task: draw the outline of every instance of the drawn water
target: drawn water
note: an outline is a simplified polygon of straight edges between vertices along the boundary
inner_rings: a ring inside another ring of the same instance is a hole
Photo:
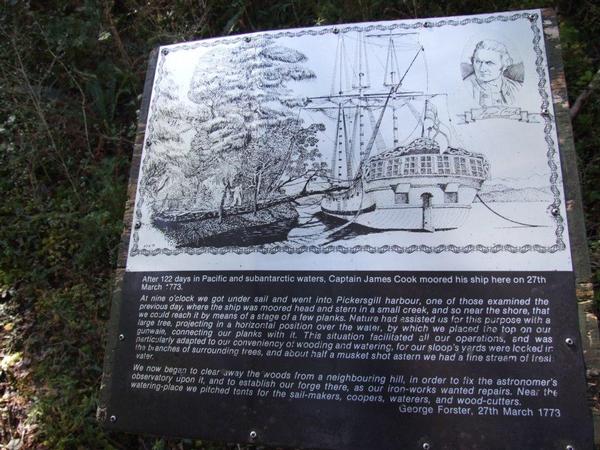
[[[441,231],[434,233],[394,230],[375,230],[353,223],[339,221],[322,213],[320,206],[320,198],[308,198],[300,201],[296,208],[299,215],[297,222],[287,233],[266,233],[270,230],[256,230],[262,241],[245,241],[244,246],[256,246],[261,245],[266,248],[283,245],[295,247],[314,246],[323,246],[340,244],[345,246],[354,245],[428,245],[453,244],[458,245],[463,241],[491,244],[510,238],[517,244],[530,242],[541,228],[554,227],[553,219],[548,209],[548,202],[543,201],[531,202],[494,202],[489,205],[496,211],[514,220],[539,225],[539,227],[527,227],[511,223],[493,214],[480,202],[473,203],[469,221],[472,225],[461,231],[455,230]],[[144,247],[149,250],[174,245],[166,236],[161,233],[154,235],[153,243]],[[149,228],[153,226],[149,221],[150,214],[145,214],[141,222],[141,228]],[[270,234],[272,238],[265,243],[264,233]],[[232,245],[224,242],[220,247]]]
[[[350,240],[359,236],[382,232],[379,230],[375,230],[353,223],[335,219],[325,214],[321,210],[320,200],[309,199],[301,203],[297,208],[299,214],[298,225],[288,233],[287,241],[291,244],[300,245],[327,245],[336,242]]]
[[[310,198],[297,207],[299,215],[297,226],[291,229],[284,244],[296,246],[303,245],[313,245],[317,246],[341,244],[348,245],[350,241],[353,245],[366,244],[377,246],[379,242],[389,245],[424,245],[456,244],[465,239],[471,242],[499,242],[506,238],[525,243],[539,232],[539,228],[554,227],[553,218],[549,211],[547,202],[495,202],[491,204],[495,211],[512,219],[538,226],[530,227],[512,223],[492,213],[481,203],[477,202],[472,205],[470,221],[473,225],[467,230],[450,230],[433,233],[397,230],[375,230],[356,224],[336,220],[320,212],[320,202]]]

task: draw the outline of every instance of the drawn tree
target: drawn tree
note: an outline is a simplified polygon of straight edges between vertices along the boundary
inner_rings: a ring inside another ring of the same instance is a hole
[[[141,182],[142,192],[152,201],[154,209],[162,209],[162,204],[170,198],[183,198],[189,194],[189,174],[186,170],[186,156],[181,150],[185,144],[182,136],[194,128],[197,114],[194,110],[195,105],[183,102],[178,93],[177,85],[171,77],[166,76],[158,87],[156,106],[152,116],[153,129],[146,144],[146,157],[144,163],[144,173]]]
[[[288,86],[289,82],[307,80],[316,77],[312,71],[303,66],[307,58],[296,50],[276,45],[264,38],[253,38],[225,49],[221,47],[204,56],[196,68],[187,97],[199,106],[199,113],[191,149],[198,168],[206,179],[219,186],[219,199],[214,199],[222,212],[226,197],[236,185],[243,187],[243,203],[252,205],[255,212],[259,201],[282,193],[282,189],[294,179],[306,175],[314,165],[314,170],[318,170],[319,166],[316,161],[319,156],[316,135],[320,126],[304,127],[298,116],[298,109],[303,103]]]

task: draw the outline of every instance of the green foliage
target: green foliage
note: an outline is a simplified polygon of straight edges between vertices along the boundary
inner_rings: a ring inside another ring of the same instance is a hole
[[[600,187],[598,181],[600,177],[600,134],[597,130],[597,126],[600,121],[600,91],[596,90],[573,122],[573,126],[578,163],[590,250],[590,255],[595,287],[596,302],[600,305]],[[600,43],[598,39],[600,32],[600,5],[590,1],[575,5],[569,5],[561,22],[561,39],[565,69],[571,102],[589,85],[594,75],[600,68]]]
[[[0,6],[0,147],[0,326],[4,327],[0,389],[6,399],[0,405],[11,414],[2,413],[2,445],[23,435],[24,448],[223,448],[200,442],[159,440],[104,432],[94,420],[102,364],[104,330],[109,311],[111,281],[121,229],[129,165],[148,54],[157,45],[235,33],[333,23],[463,14],[551,6],[559,10],[566,73],[572,101],[587,85],[600,65],[600,5],[594,0],[555,1],[521,0],[450,0],[433,2],[421,0],[325,0],[143,1],[52,0],[41,2],[10,0]],[[585,105],[574,124],[593,263],[597,274],[600,260],[600,135],[594,126],[600,124],[600,97],[597,92]]]

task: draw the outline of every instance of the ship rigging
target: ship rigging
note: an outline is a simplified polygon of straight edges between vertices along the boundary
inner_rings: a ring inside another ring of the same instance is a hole
[[[417,33],[366,34],[361,32],[355,34],[354,61],[348,61],[346,39],[352,37],[339,34],[329,95],[309,97],[303,110],[320,112],[336,121],[329,177],[333,185],[346,186],[344,190],[327,195],[322,199],[321,208],[324,214],[348,222],[354,222],[374,229],[399,229],[417,231],[430,231],[453,229],[461,226],[467,218],[472,202],[489,174],[489,164],[483,155],[452,146],[453,130],[440,119],[436,99],[446,100],[446,94],[429,92],[425,50],[419,41]],[[373,87],[371,78],[369,57],[378,55],[369,46],[382,47],[381,40],[386,42],[385,61],[381,86]],[[408,75],[414,70],[418,60],[424,68],[425,90],[408,90],[404,85]],[[402,59],[398,55],[400,49],[408,53],[408,58]],[[388,146],[385,139],[391,139],[392,145]]]

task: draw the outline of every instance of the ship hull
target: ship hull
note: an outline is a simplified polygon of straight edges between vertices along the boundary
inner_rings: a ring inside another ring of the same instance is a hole
[[[163,214],[153,216],[152,225],[158,229],[178,248],[223,247],[237,246],[241,247],[285,241],[290,230],[297,225],[299,216],[297,211],[289,202],[260,209],[256,212],[239,213],[235,214],[231,213],[220,218],[215,214],[204,214],[204,218],[194,217],[193,213],[186,217],[180,217],[176,215]]]
[[[432,232],[439,230],[449,230],[459,228],[467,221],[473,201],[481,187],[481,180],[459,179],[455,177],[413,177],[398,179],[391,178],[356,184],[347,191],[324,198],[321,203],[322,212],[326,215],[374,229],[383,230],[403,230]]]
[[[400,230],[423,231],[449,230],[458,228],[466,222],[473,202],[483,183],[488,177],[489,165],[483,155],[468,152],[461,149],[449,148],[446,153],[440,153],[438,144],[433,141],[425,139],[416,139],[407,148],[401,147],[373,157],[366,162],[364,172],[343,191],[330,194],[323,198],[321,205],[324,214],[367,227],[382,230]]]
[[[440,206],[432,207],[430,213],[431,217],[429,223],[424,218],[428,213],[422,207],[416,206],[408,206],[400,208],[375,208],[370,211],[350,216],[346,214],[339,214],[322,207],[322,212],[327,215],[341,220],[348,221],[370,228],[380,230],[391,230],[424,231],[428,232],[455,229],[461,227],[466,221],[469,215],[471,209],[471,205],[462,205],[449,207]]]

